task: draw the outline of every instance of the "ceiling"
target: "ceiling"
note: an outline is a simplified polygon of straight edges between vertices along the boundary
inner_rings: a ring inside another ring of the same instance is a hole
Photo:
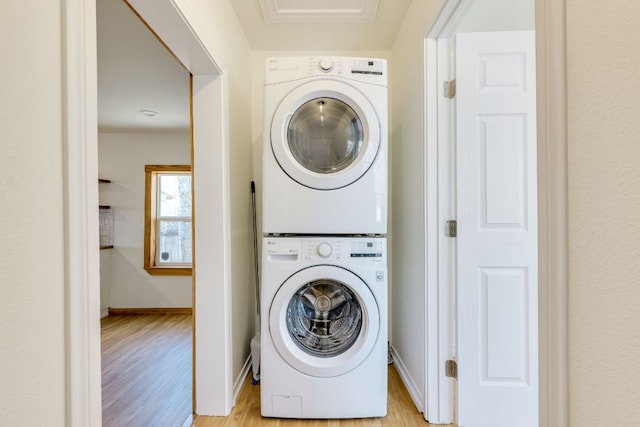
[[[101,132],[185,129],[189,128],[189,74],[131,11],[123,0],[96,0],[97,12],[98,79],[98,125]],[[311,51],[390,50],[403,19],[412,0],[324,0],[311,6],[311,0],[230,0],[252,50],[287,51]],[[153,118],[147,110],[158,113]]]
[[[326,0],[313,2],[313,0],[230,0],[233,6],[252,49],[257,50],[388,50],[392,48],[398,30],[412,0]],[[264,10],[276,9],[279,13],[282,22],[266,22],[260,4],[272,4]],[[366,11],[371,9],[377,2],[377,11],[371,19],[366,19]],[[312,9],[308,4],[314,4]]]
[[[130,130],[169,129],[187,129],[189,125],[189,74],[132,12],[122,0],[96,0],[97,14],[98,127],[101,132]],[[150,110],[159,113],[154,117],[150,117],[139,111]]]

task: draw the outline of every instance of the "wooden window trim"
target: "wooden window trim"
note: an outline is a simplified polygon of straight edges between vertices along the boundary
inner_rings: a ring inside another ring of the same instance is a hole
[[[155,238],[156,240],[156,203],[155,199],[157,191],[157,181],[155,175],[162,172],[192,172],[191,165],[145,165],[145,216],[144,239],[144,268],[150,275],[183,276],[192,275],[192,267],[159,266],[155,265],[156,251]],[[193,176],[192,178],[192,192],[193,190]]]

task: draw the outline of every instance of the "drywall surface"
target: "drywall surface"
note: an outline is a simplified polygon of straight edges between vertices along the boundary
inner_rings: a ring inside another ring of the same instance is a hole
[[[637,219],[640,208],[640,66],[640,38],[637,31],[640,18],[640,3],[634,0],[618,0],[607,2],[567,0],[568,130],[569,155],[570,293],[570,409],[571,425],[583,427],[607,425],[640,425],[640,345],[640,224]]]
[[[505,31],[535,30],[535,0],[475,0],[475,1],[459,25],[457,31],[462,32]]]
[[[63,206],[64,200],[63,189],[61,67],[61,1],[46,1],[25,0],[20,2],[3,2],[0,8],[0,47],[4,65],[0,82],[0,126],[2,130],[0,164],[0,234],[2,242],[0,253],[1,288],[0,309],[0,409],[2,425],[65,426],[65,303]]]
[[[143,266],[144,255],[145,181],[145,164],[166,165],[189,165],[191,161],[190,156],[190,135],[188,129],[181,132],[129,133],[100,133],[98,137],[98,149],[99,177],[111,180],[109,184],[100,184],[100,205],[110,205],[114,214],[114,248],[109,250],[109,257],[101,257],[101,261],[108,261],[101,265],[101,269],[108,269],[107,284],[101,283],[101,289],[108,286],[109,307],[120,308],[192,307],[192,276],[154,276],[147,273]]]
[[[424,117],[424,37],[442,6],[442,1],[429,2],[413,1],[395,42],[390,63],[391,87],[390,97],[391,125],[390,151],[391,155],[391,237],[390,244],[393,262],[391,272],[392,292],[391,309],[394,317],[391,326],[391,342],[409,377],[409,386],[415,387],[414,399],[419,406],[424,402],[425,380],[425,294],[426,290],[425,267],[426,216],[424,202],[426,191],[423,180],[426,164]]]

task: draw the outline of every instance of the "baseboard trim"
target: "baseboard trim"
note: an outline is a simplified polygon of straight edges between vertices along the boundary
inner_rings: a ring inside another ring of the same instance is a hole
[[[249,374],[251,367],[251,355],[248,356],[244,364],[240,374],[236,380],[233,387],[233,397],[234,407],[239,395],[243,388],[246,383],[246,379]]]
[[[185,421],[182,426],[183,427],[190,427],[192,426],[194,421],[195,421],[194,416],[194,414],[191,414]]]
[[[116,308],[108,307],[108,315],[122,315],[145,314],[179,314],[192,315],[194,310],[190,307],[169,307],[147,308]]]
[[[390,351],[395,367],[399,374],[401,379],[410,395],[413,401],[419,412],[424,413],[424,398],[413,380],[401,358],[393,346],[390,346]]]

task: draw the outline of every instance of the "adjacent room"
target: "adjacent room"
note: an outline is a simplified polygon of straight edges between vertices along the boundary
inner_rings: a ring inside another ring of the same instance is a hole
[[[191,175],[190,74],[132,11],[123,0],[97,0],[98,99],[98,156],[100,219],[100,287],[102,378],[102,425],[117,427],[125,425],[181,426],[193,411],[193,394],[192,192]]]

